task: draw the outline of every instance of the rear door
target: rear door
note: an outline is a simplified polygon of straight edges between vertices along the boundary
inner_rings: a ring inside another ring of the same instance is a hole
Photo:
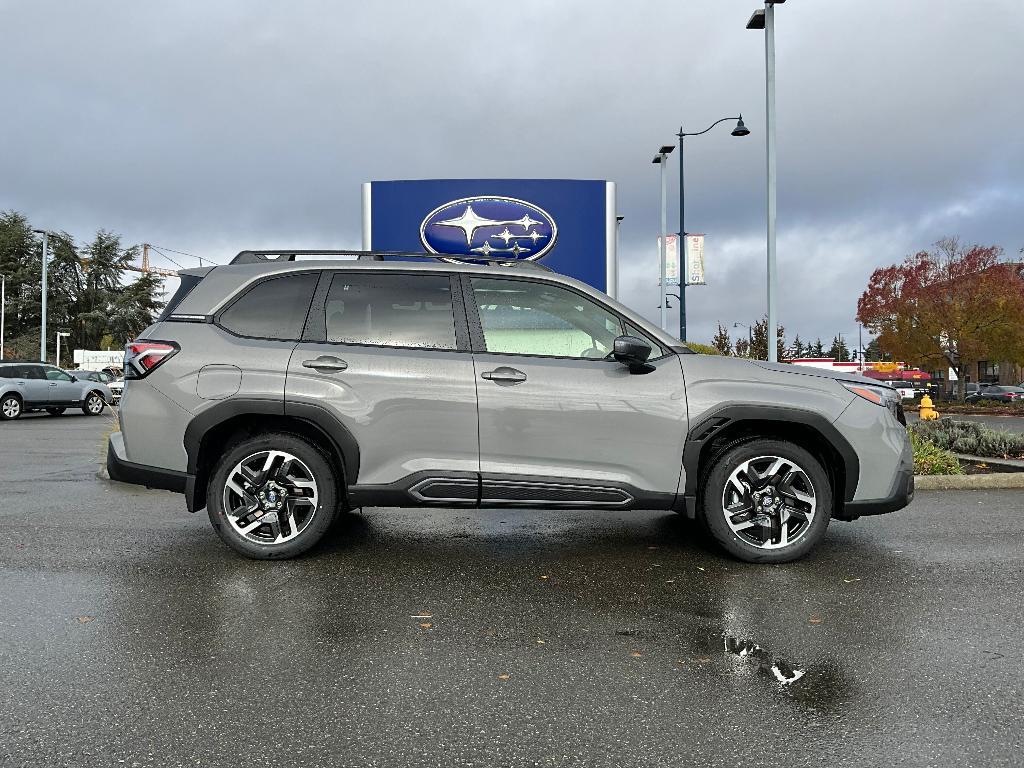
[[[324,415],[343,428],[356,446],[358,470],[348,469],[353,503],[392,504],[422,503],[471,504],[477,503],[479,459],[474,371],[459,283],[449,273],[423,270],[404,272],[393,270],[324,271],[303,340],[293,352],[288,370],[286,412],[311,406],[327,410]]]
[[[25,390],[26,406],[31,407],[35,406],[40,407],[48,405],[50,397],[50,383],[45,374],[43,366],[38,364],[23,364],[18,366],[22,379],[25,383]]]
[[[609,358],[615,336],[640,333],[610,309],[568,286],[524,277],[465,277],[479,398],[482,505],[493,504],[669,507],[674,503],[681,473],[687,418],[683,376],[679,358],[652,340],[651,371],[632,375],[627,367]]]

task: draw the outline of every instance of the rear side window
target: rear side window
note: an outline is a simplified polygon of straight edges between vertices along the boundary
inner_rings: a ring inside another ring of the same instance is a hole
[[[45,380],[46,378],[42,366],[36,365],[26,365],[24,366],[20,366],[20,377],[23,378],[37,380]]]
[[[300,338],[318,278],[318,273],[300,273],[266,280],[252,287],[220,315],[219,324],[229,331],[241,336],[280,340],[296,340]]]
[[[0,365],[0,378],[17,378],[15,366],[4,365]]]
[[[456,338],[450,280],[447,275],[412,275],[377,273],[361,274],[339,273],[334,276],[326,300],[326,340],[330,342],[385,346],[442,349],[456,349]]]
[[[179,274],[179,286],[156,320],[163,321],[169,317],[183,300],[192,290],[197,285],[202,281],[203,276],[187,274]]]

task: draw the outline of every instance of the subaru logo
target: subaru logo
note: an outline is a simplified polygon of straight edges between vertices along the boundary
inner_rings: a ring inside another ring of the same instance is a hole
[[[557,227],[553,218],[540,207],[520,199],[496,196],[478,196],[454,200],[437,207],[424,218],[420,228],[421,242],[428,252],[513,260],[537,260],[544,256],[554,245],[557,235]]]

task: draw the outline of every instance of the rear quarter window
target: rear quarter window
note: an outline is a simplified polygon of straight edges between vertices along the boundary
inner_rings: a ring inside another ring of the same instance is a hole
[[[218,317],[218,323],[227,330],[239,336],[279,340],[300,340],[302,331],[317,282],[320,273],[308,272],[271,278],[254,285],[225,309]]]

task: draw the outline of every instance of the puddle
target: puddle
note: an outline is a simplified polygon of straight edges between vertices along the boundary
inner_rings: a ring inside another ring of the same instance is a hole
[[[783,686],[789,686],[804,676],[805,670],[800,668],[781,658],[774,657],[768,650],[763,648],[752,640],[726,635],[724,639],[724,652],[750,661],[751,665],[755,665],[759,673],[772,678]]]

